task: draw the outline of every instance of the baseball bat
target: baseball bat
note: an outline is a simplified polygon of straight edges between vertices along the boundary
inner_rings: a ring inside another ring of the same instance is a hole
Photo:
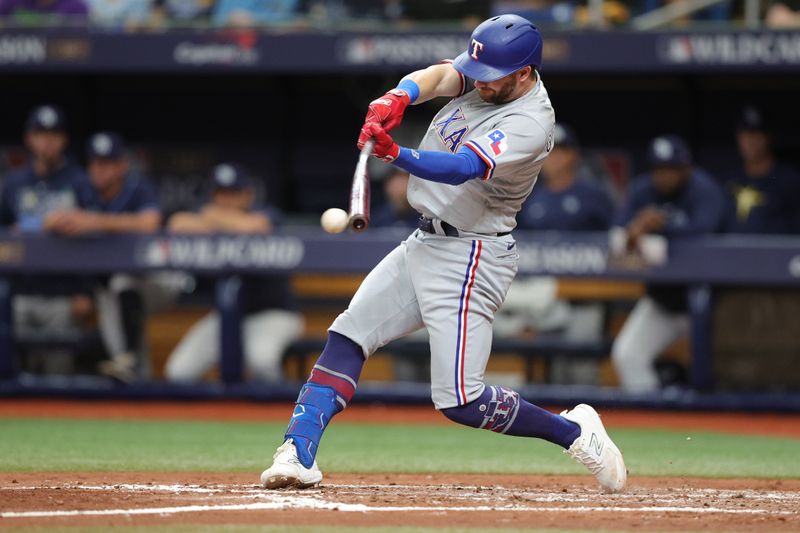
[[[367,167],[369,157],[371,154],[374,144],[374,140],[369,140],[364,145],[360,153],[353,177],[351,188],[349,210],[349,225],[352,230],[356,232],[361,232],[368,228],[370,220],[370,185]]]

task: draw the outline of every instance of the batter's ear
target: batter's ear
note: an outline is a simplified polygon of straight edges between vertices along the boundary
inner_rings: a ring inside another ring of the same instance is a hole
[[[533,78],[533,74],[534,68],[532,65],[527,65],[529,66],[524,67],[518,71],[520,75],[519,81],[523,81],[527,79]]]

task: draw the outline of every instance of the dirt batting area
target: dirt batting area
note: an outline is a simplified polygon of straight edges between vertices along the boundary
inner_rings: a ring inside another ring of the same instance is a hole
[[[0,484],[0,528],[33,525],[93,525],[97,526],[167,524],[282,524],[289,525],[494,527],[680,531],[797,531],[800,527],[800,481],[725,480],[658,478],[635,478],[625,494],[607,495],[598,491],[590,478],[559,476],[434,475],[329,475],[318,489],[267,491],[258,486],[253,475],[162,473],[108,474],[88,473],[3,475]]]
[[[267,524],[293,526],[387,526],[479,528],[509,528],[670,531],[800,531],[800,480],[775,480],[631,477],[625,493],[612,495],[601,493],[591,476],[350,474],[329,474],[317,489],[268,491],[258,485],[257,473],[116,473],[0,473],[0,529],[37,525],[100,526],[170,524]],[[11,417],[219,419],[226,420],[284,420],[291,407],[231,403],[145,404],[20,401],[0,402],[0,416]],[[756,418],[716,413],[666,413],[610,411],[603,418],[614,427],[695,428],[728,432],[800,437],[800,417],[763,415]],[[445,423],[443,417],[431,409],[354,406],[341,417],[352,423]]]

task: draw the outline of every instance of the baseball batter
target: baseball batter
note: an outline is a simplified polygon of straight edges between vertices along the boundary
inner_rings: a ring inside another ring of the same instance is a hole
[[[474,30],[466,51],[454,60],[409,74],[391,91],[371,103],[358,142],[360,148],[369,138],[375,139],[374,155],[409,172],[408,200],[421,215],[419,229],[382,260],[366,278],[346,310],[332,323],[326,346],[301,391],[282,446],[275,452],[273,465],[261,474],[265,488],[310,487],[323,479],[314,458],[326,425],[335,414],[344,409],[354,394],[364,361],[376,350],[392,340],[424,327],[430,334],[432,397],[435,407],[456,423],[512,435],[543,438],[559,445],[591,470],[606,491],[623,490],[627,474],[620,452],[610,440],[595,410],[584,404],[559,416],[526,402],[513,390],[484,384],[483,379],[491,348],[492,322],[517,271],[518,255],[512,235],[516,214],[532,190],[541,166],[553,145],[554,111],[537,70],[541,65],[542,40],[539,31],[527,20],[515,15],[503,15],[486,20]],[[387,132],[400,123],[406,106],[443,96],[452,98],[433,119],[417,150],[397,146]]]

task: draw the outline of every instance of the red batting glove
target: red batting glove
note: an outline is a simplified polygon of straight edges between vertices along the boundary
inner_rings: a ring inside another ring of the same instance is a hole
[[[399,145],[391,137],[379,124],[373,123],[368,125],[369,138],[374,139],[375,143],[372,153],[374,156],[388,163],[392,162],[398,157],[400,149]]]
[[[364,143],[370,138],[368,125],[374,123],[380,125],[387,132],[399,125],[402,120],[404,112],[410,102],[410,98],[407,92],[401,89],[393,89],[384,95],[370,103],[360,135],[357,143],[359,150],[363,148]]]

